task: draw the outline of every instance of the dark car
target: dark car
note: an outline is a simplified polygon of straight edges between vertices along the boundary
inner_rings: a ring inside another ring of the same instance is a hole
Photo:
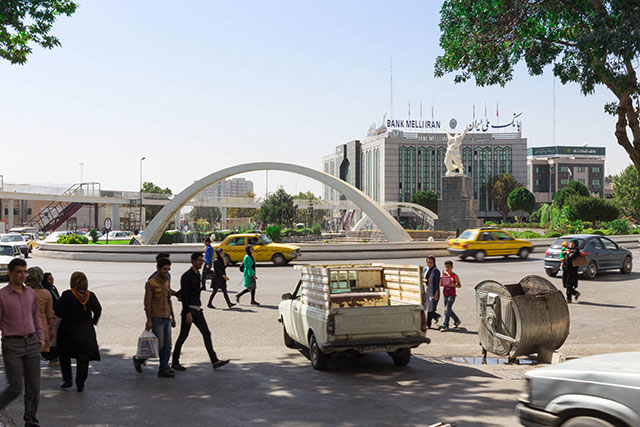
[[[582,254],[586,256],[587,264],[578,268],[585,279],[591,279],[595,277],[599,271],[616,269],[625,274],[631,273],[633,265],[632,254],[629,250],[620,246],[609,238],[600,235],[584,234],[576,234],[574,235],[566,235],[559,238],[546,250],[545,254],[544,265],[547,275],[554,277],[557,275],[560,269],[560,253],[563,241],[569,242],[573,239],[577,239]]]

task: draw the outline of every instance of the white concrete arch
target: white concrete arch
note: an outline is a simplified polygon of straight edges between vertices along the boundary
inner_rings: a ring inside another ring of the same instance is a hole
[[[268,170],[279,170],[303,175],[321,182],[333,188],[355,204],[371,219],[391,242],[404,242],[412,240],[404,228],[385,210],[377,203],[355,187],[335,177],[323,172],[306,167],[287,163],[267,162],[257,162],[233,166],[213,173],[195,182],[178,194],[157,214],[144,231],[142,240],[146,244],[157,244],[169,223],[180,209],[184,206],[196,195],[211,184],[235,175],[248,172]]]
[[[420,205],[414,203],[406,202],[389,202],[382,206],[385,211],[398,208],[412,208],[419,211],[423,213],[434,223],[438,219],[438,215],[432,211]],[[366,223],[369,218],[366,214],[356,223],[352,231],[359,231]]]

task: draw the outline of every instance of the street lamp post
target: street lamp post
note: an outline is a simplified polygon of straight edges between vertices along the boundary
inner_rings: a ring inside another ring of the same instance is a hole
[[[80,183],[83,183],[83,169],[84,163],[82,162],[79,163],[80,169]]]
[[[142,171],[142,164],[146,157],[141,157],[140,162],[140,197],[139,201],[140,207],[140,228],[142,228],[142,217],[143,219],[142,212],[142,198],[143,198],[142,194],[143,190]]]

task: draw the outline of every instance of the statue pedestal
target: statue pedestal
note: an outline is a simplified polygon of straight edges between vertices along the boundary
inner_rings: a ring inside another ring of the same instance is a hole
[[[462,232],[463,230],[482,226],[482,220],[477,218],[478,202],[474,199],[472,182],[471,178],[465,175],[455,175],[451,176],[443,176],[442,183],[441,197],[438,202],[438,219],[436,222],[435,229],[445,231],[455,231],[458,229]]]

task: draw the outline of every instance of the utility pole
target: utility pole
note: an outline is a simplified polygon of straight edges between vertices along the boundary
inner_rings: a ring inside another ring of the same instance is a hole
[[[142,164],[146,157],[142,157],[140,160],[140,187],[139,200],[140,208],[139,206],[140,218],[140,228],[142,228],[142,218],[143,218],[142,214],[143,204],[142,206],[143,194],[143,187],[142,168]]]

